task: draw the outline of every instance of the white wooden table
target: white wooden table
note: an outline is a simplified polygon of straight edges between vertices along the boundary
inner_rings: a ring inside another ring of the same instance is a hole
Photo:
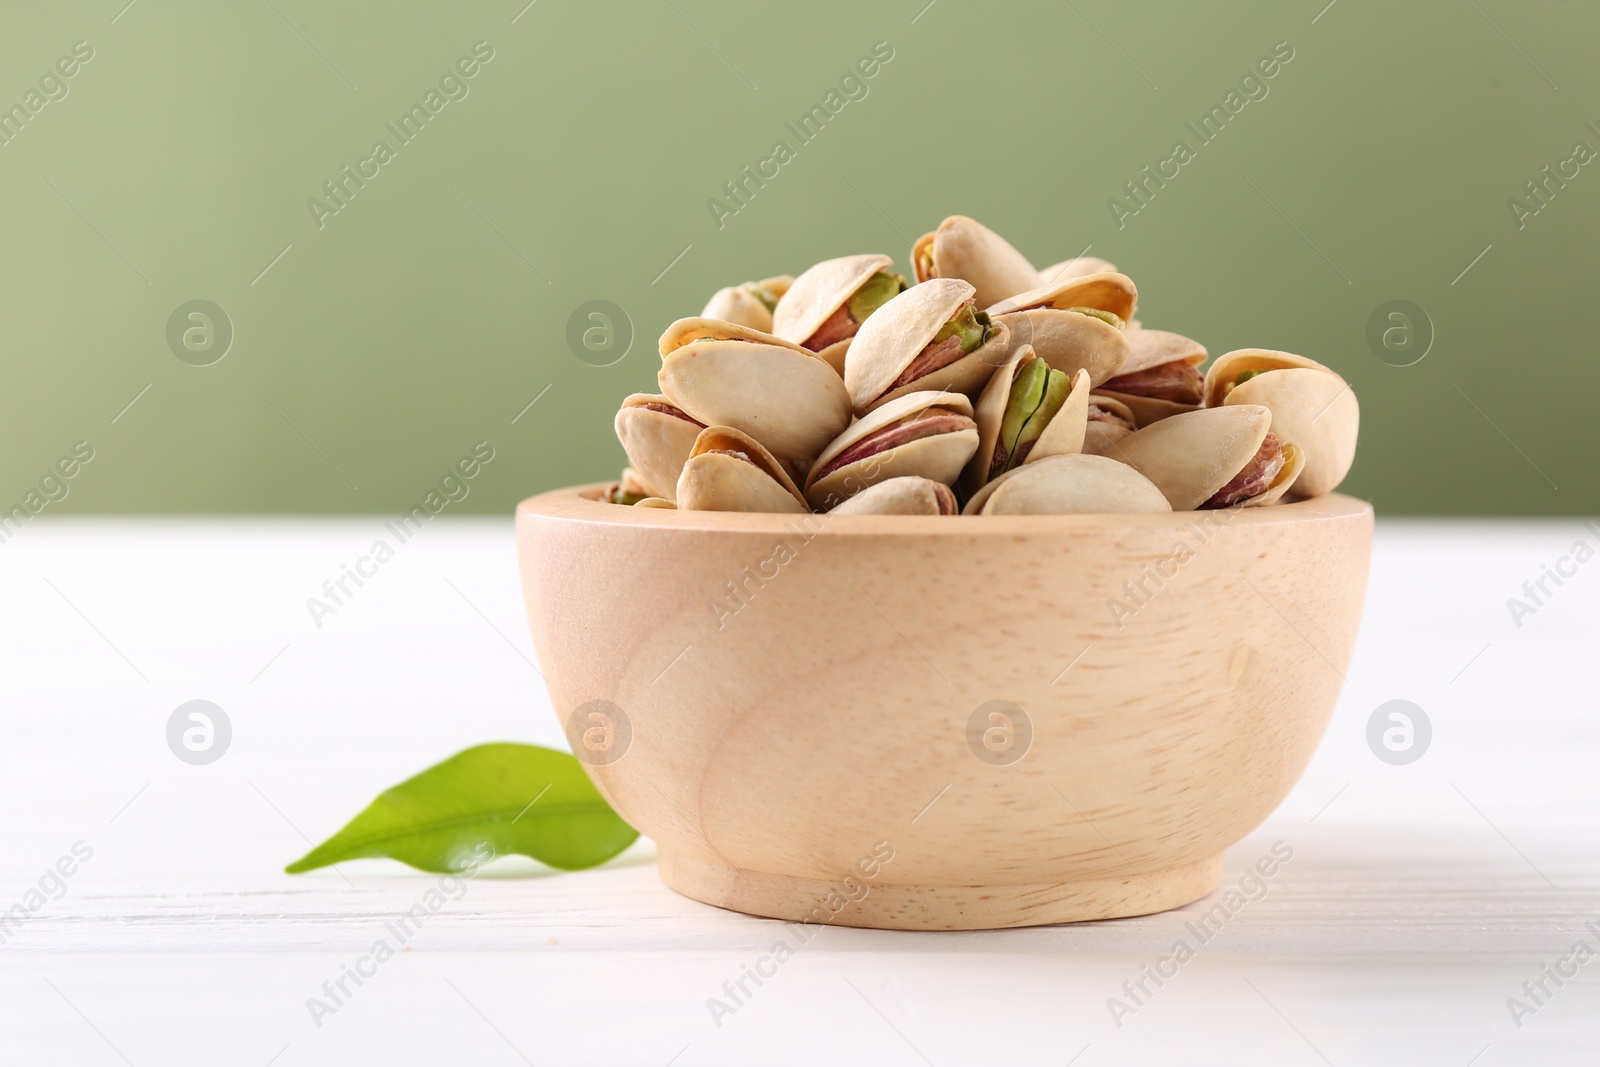
[[[1600,562],[1585,563],[1516,627],[1505,601],[1593,532],[1579,523],[1381,523],[1365,626],[1341,703],[1314,763],[1278,813],[1228,855],[1230,883],[1279,839],[1295,852],[1267,889],[1202,947],[1187,926],[1210,902],[1165,915],[1097,924],[986,933],[922,934],[826,929],[720,1021],[706,1006],[786,933],[783,925],[698,905],[663,888],[644,840],[601,871],[552,875],[523,860],[504,860],[465,887],[318,1025],[307,1006],[385,935],[384,922],[421,900],[438,879],[386,861],[361,861],[295,878],[280,869],[390,784],[467,745],[498,738],[564,744],[536,675],[519,597],[509,522],[440,519],[408,543],[318,629],[304,604],[383,533],[381,521],[36,521],[0,549],[0,701],[5,723],[0,791],[0,913],[16,904],[26,917],[0,931],[0,1064],[494,1064],[1012,1063],[1017,1064],[1594,1064],[1600,1057],[1600,959],[1557,984],[1544,975],[1581,940],[1600,952],[1600,714],[1596,695]],[[189,699],[214,700],[233,725],[229,749],[210,766],[181,763],[165,742],[168,716]],[[1368,717],[1390,699],[1415,701],[1432,721],[1432,746],[1416,763],[1389,766],[1367,747]],[[1159,989],[1145,975],[1182,938],[1198,949]],[[1522,985],[1543,980],[1549,994],[1534,1002]],[[1514,1021],[1508,997],[1534,1010]]]

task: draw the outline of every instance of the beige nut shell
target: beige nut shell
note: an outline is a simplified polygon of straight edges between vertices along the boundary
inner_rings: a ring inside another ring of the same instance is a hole
[[[1229,482],[1254,457],[1268,431],[1272,415],[1265,407],[1242,404],[1185,412],[1144,427],[1119,441],[1106,455],[1134,467],[1160,489],[1175,511],[1194,510]]]
[[[681,510],[778,513],[806,513],[810,510],[801,494],[776,458],[755,439],[731,426],[708,426],[698,437],[676,485],[676,501]],[[750,456],[748,461],[713,450],[736,450]]]
[[[1330,493],[1343,481],[1353,463],[1357,446],[1360,412],[1356,396],[1341,376],[1311,359],[1269,350],[1245,349],[1220,355],[1207,376],[1205,392],[1208,403],[1217,404],[1224,386],[1244,370],[1268,370],[1234,388],[1219,402],[1224,406],[1247,404],[1266,406],[1272,413],[1271,429],[1280,439],[1294,443],[1305,453],[1304,467],[1291,489],[1297,496],[1312,497]]]
[[[1055,281],[988,306],[990,315],[998,316],[1032,308],[1050,307],[1064,310],[1073,307],[1088,307],[1114,314],[1125,323],[1132,319],[1137,306],[1137,288],[1131,278],[1116,272],[1108,271]]]
[[[845,356],[843,380],[859,417],[885,403],[913,392],[945,389],[974,395],[1004,361],[1009,347],[1009,333],[1003,324],[994,324],[990,338],[979,348],[943,368],[891,391],[890,387],[961,307],[972,299],[975,291],[969,283],[955,279],[934,279],[908,288],[888,301],[863,323]]]
[[[1076,454],[1046,458],[1014,469],[984,486],[968,503],[963,515],[1157,513],[1173,510],[1161,490],[1133,468],[1106,457]]]
[[[881,481],[854,495],[830,511],[828,515],[951,515],[956,513],[955,497],[949,487],[942,483],[918,476],[902,476]]]
[[[840,376],[820,357],[776,336],[726,323],[696,318],[675,322],[662,337],[663,363],[657,377],[660,388],[673,404],[707,426],[724,424],[749,434],[780,458],[807,463],[849,424],[853,408]],[[686,339],[704,335],[712,338],[685,344]]]
[[[974,405],[974,419],[977,424],[979,437],[978,447],[961,476],[960,487],[965,495],[974,494],[987,481],[1015,377],[1027,364],[1039,358],[1031,347],[1025,345],[1014,357],[996,371]],[[1051,456],[1081,452],[1085,438],[1090,391],[1088,374],[1080,369],[1073,378],[1067,400],[1040,435],[1024,461],[1024,465]]]
[[[1088,400],[1089,407],[1098,407],[1133,424],[1130,428],[1092,418],[1090,412],[1086,411],[1086,431],[1082,451],[1086,454],[1102,455],[1110,451],[1112,447],[1137,429],[1137,422],[1132,412],[1123,401],[1098,393],[1093,393]]]
[[[934,232],[922,236],[912,245],[911,260],[916,280],[920,283],[936,277],[962,279],[973,285],[980,308],[1039,286],[1039,274],[1025,256],[996,232],[967,216],[948,216]],[[925,262],[930,249],[935,271],[926,274]]]
[[[822,261],[809,268],[794,280],[777,304],[773,314],[772,334],[796,344],[803,344],[876,273],[890,269],[893,259],[883,254],[862,254]]]
[[[836,456],[864,438],[888,426],[933,407],[946,408],[971,419],[974,411],[971,402],[964,394],[934,390],[906,394],[884,404],[855,422],[820,454],[813,465],[806,482],[805,497],[816,508],[826,510],[873,485],[900,476],[920,476],[952,486],[978,447],[977,429],[964,429],[915,440],[848,464],[820,478],[818,474]]]
[[[1078,312],[1048,307],[1026,309],[1001,315],[996,320],[1007,327],[1013,352],[1024,345],[1029,345],[1054,368],[1072,375],[1081,369],[1087,372],[1092,386],[1097,387],[1120,372],[1130,352],[1130,342],[1122,331],[1098,318]]]
[[[626,397],[614,420],[614,428],[635,473],[650,495],[671,501],[675,500],[676,483],[702,426],[643,405],[654,403],[676,407],[665,395],[636,393]]]
[[[1041,269],[1039,273],[1039,286],[1054,285],[1071,279],[1098,273],[1116,272],[1117,268],[1110,262],[1097,257],[1081,256],[1061,261]]]

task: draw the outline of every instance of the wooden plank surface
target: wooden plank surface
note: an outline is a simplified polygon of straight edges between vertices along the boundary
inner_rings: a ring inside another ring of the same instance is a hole
[[[782,964],[763,963],[788,926],[696,905],[661,886],[645,841],[601,871],[557,875],[509,860],[467,883],[384,965],[315,1021],[307,1004],[386,937],[384,922],[422,898],[436,878],[372,860],[291,879],[280,868],[394,781],[471,743],[502,738],[564,744],[534,669],[515,577],[510,521],[442,521],[420,532],[317,625],[305,603],[387,533],[380,518],[322,521],[88,521],[33,524],[0,549],[0,665],[4,665],[0,911],[20,903],[27,917],[0,932],[0,1062],[114,1064],[514,1063],[814,1063],[859,1056],[889,1063],[1239,1063],[1590,1063],[1600,1028],[1600,962],[1584,963],[1559,986],[1545,975],[1581,940],[1600,951],[1600,733],[1593,652],[1600,633],[1600,566],[1581,565],[1517,620],[1506,603],[1595,533],[1579,523],[1381,522],[1365,625],[1339,709],[1310,770],[1271,820],[1228,854],[1226,886],[1280,840],[1295,857],[1202,943],[1195,925],[1218,897],[1166,915],[1077,926],[952,935],[825,929]],[[208,767],[181,763],[166,746],[167,718],[189,699],[214,700],[233,724],[229,751]],[[1366,743],[1368,717],[1393,698],[1422,706],[1434,729],[1428,754],[1408,766],[1381,763]],[[776,973],[740,994],[735,983],[757,966]],[[1183,964],[1163,963],[1179,940],[1195,951]],[[1158,987],[1145,969],[1174,970]]]

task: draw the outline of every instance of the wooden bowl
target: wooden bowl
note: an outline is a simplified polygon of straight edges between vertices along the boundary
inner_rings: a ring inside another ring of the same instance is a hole
[[[977,929],[1089,920],[1158,912],[1200,899],[1219,885],[1223,851],[1265,820],[1303,772],[1329,720],[1356,637],[1370,559],[1372,507],[1343,495],[1256,509],[1155,515],[946,517],[726,514],[622,507],[585,498],[596,486],[546,492],[519,505],[516,535],[531,631],[553,703],[595,784],[622,816],[658,844],[661,878],[677,892],[720,907],[791,920],[898,929]]]

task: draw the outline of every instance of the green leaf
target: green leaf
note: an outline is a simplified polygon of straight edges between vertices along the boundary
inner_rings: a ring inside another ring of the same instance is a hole
[[[425,871],[445,873],[473,868],[496,856],[517,852],[559,869],[576,870],[598,865],[625,850],[639,835],[608,806],[573,755],[530,744],[492,743],[469,748],[385,791],[333,836],[284,869],[290,874],[301,873],[354,858],[389,857]]]

